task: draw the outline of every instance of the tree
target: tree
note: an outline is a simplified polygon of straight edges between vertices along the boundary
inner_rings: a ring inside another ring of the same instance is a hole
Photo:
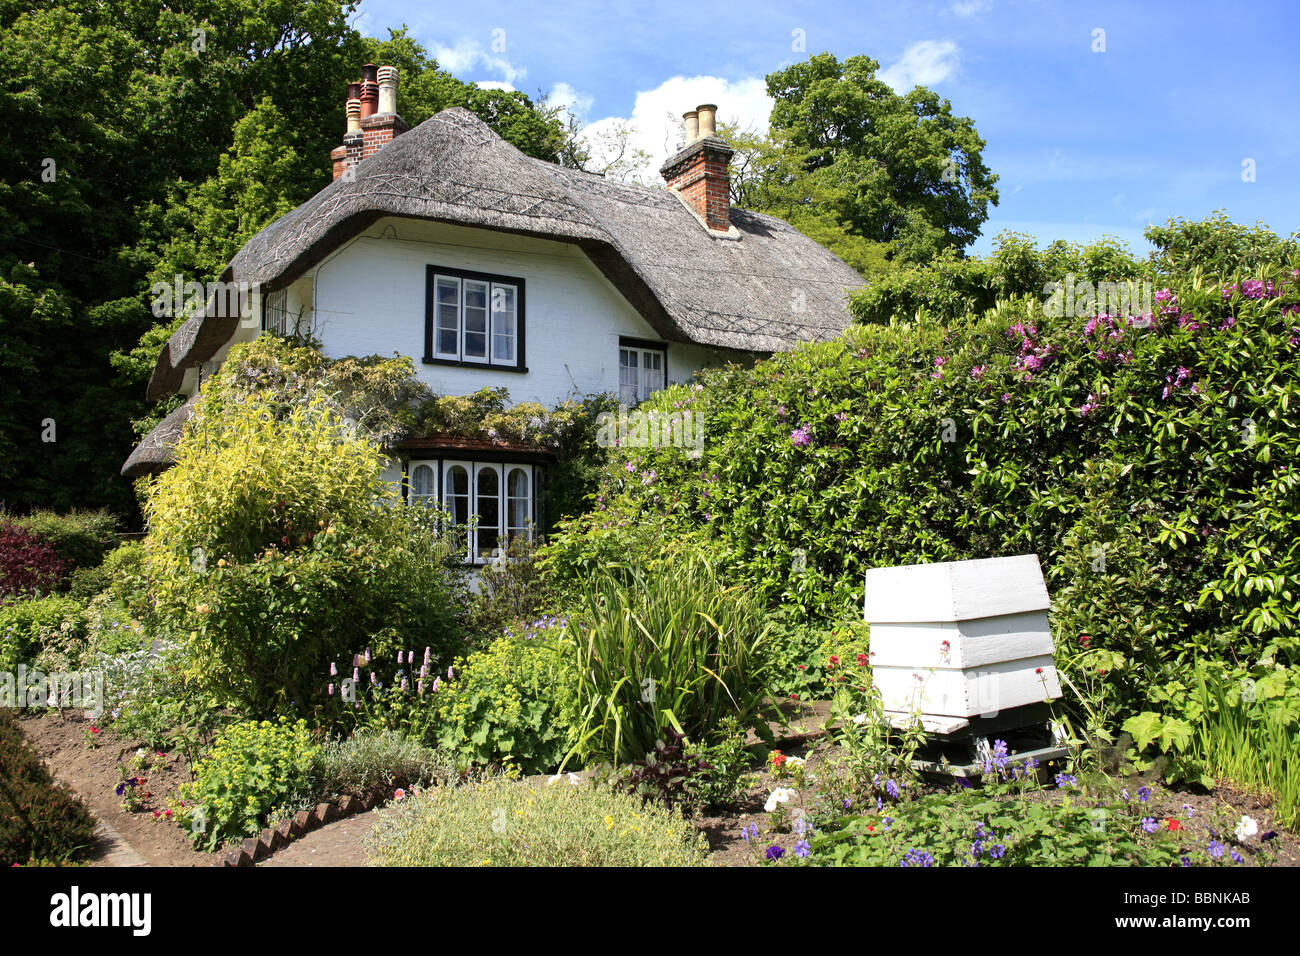
[[[855,245],[849,239],[888,244],[890,258],[926,262],[947,247],[961,252],[974,241],[997,199],[996,178],[981,161],[984,144],[970,118],[954,116],[949,102],[920,86],[901,96],[876,76],[879,64],[866,56],[850,57],[842,63],[827,52],[767,76],[767,91],[774,101],[767,141],[747,145],[754,150],[753,173],[744,185],[744,197],[755,208],[784,217],[830,247]],[[880,261],[869,246],[858,245],[852,256],[860,261]]]

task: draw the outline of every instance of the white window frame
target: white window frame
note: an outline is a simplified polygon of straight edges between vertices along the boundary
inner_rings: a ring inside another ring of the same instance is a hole
[[[412,459],[407,463],[406,476],[409,503],[415,503],[420,496],[414,495],[413,475],[416,468],[426,465],[434,469],[437,493],[428,497],[445,510],[448,534],[465,534],[463,560],[472,565],[485,565],[493,559],[493,553],[479,554],[478,533],[486,528],[481,521],[482,506],[479,496],[479,476],[486,471],[495,472],[497,479],[497,548],[507,547],[511,535],[524,533],[533,541],[536,534],[537,512],[541,505],[542,467],[526,462],[512,461],[494,462],[465,459]],[[465,524],[455,524],[454,519],[452,470],[458,467],[464,469],[468,483]],[[522,528],[510,526],[511,503],[520,501],[524,504],[526,525]],[[512,496],[509,491],[509,479],[516,470],[524,477],[524,496]]]
[[[619,343],[619,396],[622,403],[632,405],[644,401],[655,392],[663,389],[667,384],[667,350]],[[635,386],[625,386],[622,381],[624,368],[630,368],[634,366],[624,366],[623,361],[625,352],[636,357],[637,382]],[[650,388],[645,375],[646,371],[657,371],[659,379],[657,387]],[[648,368],[650,355],[659,359],[660,368],[656,370]],[[629,387],[635,388],[635,395],[630,399],[624,390]]]

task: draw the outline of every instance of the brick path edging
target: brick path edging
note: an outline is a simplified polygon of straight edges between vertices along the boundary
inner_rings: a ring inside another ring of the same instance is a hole
[[[363,796],[345,795],[332,801],[319,804],[312,810],[303,810],[282,821],[275,827],[263,829],[258,836],[245,839],[239,845],[224,852],[216,865],[226,867],[251,867],[296,839],[328,824],[371,809],[384,802],[384,796],[378,792]]]

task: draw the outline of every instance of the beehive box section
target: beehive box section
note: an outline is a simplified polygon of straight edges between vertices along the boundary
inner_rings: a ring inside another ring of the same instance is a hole
[[[872,674],[887,712],[961,718],[984,716],[1061,696],[1046,611],[1050,602],[1036,555],[869,570],[864,611],[871,628],[870,642]]]

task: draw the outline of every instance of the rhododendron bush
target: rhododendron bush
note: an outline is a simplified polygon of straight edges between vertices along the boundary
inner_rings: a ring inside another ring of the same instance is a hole
[[[719,563],[768,601],[817,624],[860,616],[864,570],[873,566],[1030,553],[1040,554],[1054,599],[1053,632],[1081,674],[1104,675],[1112,701],[1127,708],[1147,702],[1154,671],[1204,659],[1244,665],[1292,661],[1300,604],[1300,504],[1296,465],[1300,442],[1300,272],[1292,244],[1277,243],[1273,260],[1241,273],[1227,256],[1153,273],[1149,313],[1050,315],[1043,294],[1004,298],[982,314],[856,326],[835,341],[807,345],[752,366],[709,370],[694,383],[666,389],[641,407],[660,414],[689,410],[704,416],[704,453],[694,458],[681,448],[613,448],[592,512],[568,524],[551,546],[546,565],[560,579],[586,568],[591,552],[647,546],[669,534],[702,534],[713,540]],[[1197,239],[1170,225],[1184,245]]]

